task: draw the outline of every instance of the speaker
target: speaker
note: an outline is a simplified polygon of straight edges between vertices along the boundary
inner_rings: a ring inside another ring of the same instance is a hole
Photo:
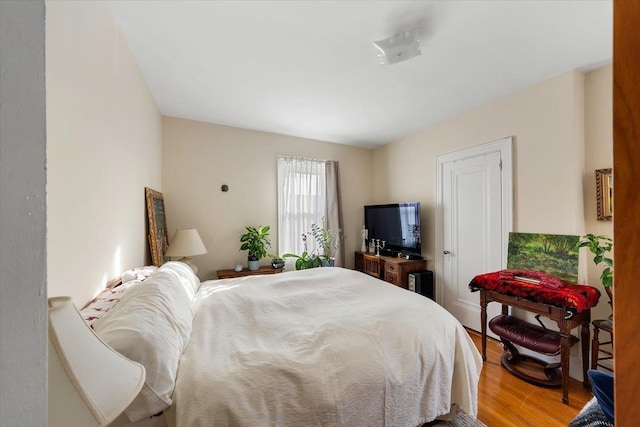
[[[432,271],[425,270],[409,273],[408,278],[408,290],[418,293],[435,301],[434,276]]]

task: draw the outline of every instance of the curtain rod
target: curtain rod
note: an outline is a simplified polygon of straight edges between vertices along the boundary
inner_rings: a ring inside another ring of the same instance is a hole
[[[278,155],[278,158],[281,159],[291,160],[292,159],[299,160],[312,161],[328,163],[332,162],[332,160],[320,159],[311,158],[307,157],[289,156],[282,155]]]

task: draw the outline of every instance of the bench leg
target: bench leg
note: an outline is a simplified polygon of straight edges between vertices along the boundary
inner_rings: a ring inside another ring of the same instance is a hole
[[[485,293],[487,291],[481,290],[480,298],[481,314],[481,329],[482,351],[482,360],[485,361],[487,360],[486,354],[487,332],[487,315],[486,311],[487,305]]]
[[[562,388],[563,395],[562,400],[565,405],[569,403],[568,393],[569,387],[569,369],[570,347],[570,342],[569,337],[567,333],[561,332],[561,366]]]
[[[595,370],[597,369],[597,365],[599,354],[599,329],[598,327],[594,325],[594,333],[592,341],[591,369]]]
[[[583,380],[583,387],[589,389],[590,386],[588,377],[587,372],[589,364],[589,322],[584,322],[581,327],[581,334],[582,356]]]

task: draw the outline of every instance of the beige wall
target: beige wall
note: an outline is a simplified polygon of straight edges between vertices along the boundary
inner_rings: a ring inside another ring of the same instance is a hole
[[[435,157],[496,140],[509,136],[514,136],[514,231],[565,234],[579,234],[583,232],[582,169],[583,148],[582,133],[575,130],[582,125],[582,111],[575,106],[582,98],[582,73],[568,72],[556,77],[418,132],[374,151],[374,170],[381,172],[374,177],[375,199],[377,203],[417,199],[422,204],[423,236],[423,255],[434,260],[435,242]]]
[[[596,208],[595,169],[611,168],[613,164],[613,124],[612,87],[613,81],[612,66],[609,65],[586,74],[585,79],[585,142],[586,152],[583,179],[585,226],[585,232],[613,237],[613,221],[598,221]],[[588,283],[600,287],[600,275],[602,267],[598,268],[592,263],[593,257],[590,253],[584,258],[588,268]],[[611,308],[607,303],[608,299],[603,291],[604,296],[597,308],[593,310],[592,318],[603,318],[611,314]]]
[[[347,267],[353,267],[353,251],[359,250],[364,205],[371,202],[372,196],[371,176],[372,156],[371,150],[292,137],[168,117],[162,117],[163,154],[162,183],[170,237],[177,228],[197,227],[209,254],[194,257],[194,263],[199,267],[199,276],[203,279],[215,278],[215,270],[230,268],[239,263],[246,267],[246,252],[239,252],[239,237],[248,225],[271,225],[272,252],[277,252],[277,155],[288,155],[340,161],[339,168],[341,184]],[[220,190],[222,183],[230,187],[226,193]],[[270,260],[262,259],[264,265]]]
[[[382,172],[374,177],[374,197],[376,202],[387,202],[412,199],[422,202],[423,238],[423,255],[434,260],[435,242],[435,158],[440,155],[464,149],[510,136],[514,137],[513,169],[514,173],[514,231],[581,235],[587,232],[611,234],[611,225],[595,222],[593,171],[594,167],[610,167],[612,155],[611,134],[611,68],[607,67],[585,75],[578,71],[568,72],[481,107],[455,117],[375,150],[374,155],[374,170]],[[579,281],[598,286],[599,274],[591,265],[591,259],[582,252]],[[581,379],[579,351],[576,346],[572,351],[571,376]],[[605,296],[594,311],[594,319],[610,313]],[[533,316],[527,313],[519,313],[526,319],[533,321]],[[430,261],[429,268],[436,268]]]
[[[147,248],[145,231],[144,186],[161,190],[161,119],[154,102],[106,2],[82,2],[48,1],[46,7],[47,165],[47,252],[49,296],[71,295],[76,305],[81,306],[90,301],[105,284],[125,269],[145,264]]]

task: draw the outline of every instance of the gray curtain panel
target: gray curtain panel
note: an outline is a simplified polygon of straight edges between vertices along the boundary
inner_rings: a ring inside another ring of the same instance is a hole
[[[339,172],[338,161],[328,161],[326,164],[326,217],[327,229],[332,230],[341,229],[344,233],[342,217],[341,202],[339,179]],[[342,240],[335,254],[335,266],[344,267],[345,263],[344,244],[344,240]]]

